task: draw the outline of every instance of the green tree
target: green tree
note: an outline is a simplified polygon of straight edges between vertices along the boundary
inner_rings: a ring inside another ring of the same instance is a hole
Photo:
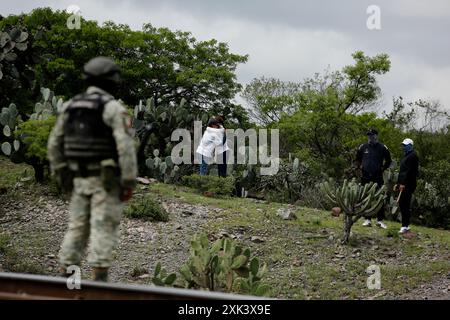
[[[387,55],[383,54],[372,57],[365,56],[362,52],[358,51],[352,55],[355,61],[353,65],[344,67],[342,71],[328,72],[323,76],[316,74],[314,78],[307,79],[301,84],[299,92],[292,98],[295,102],[295,107],[290,107],[291,112],[282,114],[281,119],[277,124],[281,130],[281,140],[283,144],[280,148],[286,152],[296,152],[300,150],[325,166],[332,176],[341,176],[353,159],[356,146],[365,140],[365,131],[371,126],[382,128],[394,129],[387,120],[378,119],[375,113],[367,113],[372,105],[377,101],[380,91],[376,81],[376,75],[386,73],[389,69],[390,63]]]
[[[69,14],[61,11],[54,11],[49,8],[38,8],[27,14],[9,16],[0,22],[1,27],[8,25],[20,26],[32,32],[43,29],[43,37],[33,43],[33,48],[47,54],[44,59],[35,65],[37,85],[49,88],[68,99],[83,90],[83,84],[81,71],[83,66],[90,58],[100,55],[111,56],[119,63],[123,73],[123,80],[118,94],[127,105],[137,105],[140,99],[153,98],[156,105],[179,104],[183,97],[192,108],[207,110],[230,117],[239,116],[239,121],[245,121],[245,117],[240,106],[234,104],[230,101],[241,88],[236,79],[235,71],[238,64],[246,62],[248,57],[230,53],[227,44],[213,39],[206,41],[198,41],[189,32],[173,31],[166,28],[155,28],[150,24],[144,24],[142,31],[133,31],[126,25],[107,22],[101,27],[94,21],[81,19],[81,29],[69,29],[66,24]],[[35,88],[34,100],[40,93]],[[13,94],[12,101],[16,101]],[[22,111],[22,104],[18,104]]]
[[[295,109],[296,103],[295,95],[300,92],[301,85],[293,82],[284,82],[278,79],[261,77],[253,79],[245,88],[241,94],[249,107],[249,112],[253,119],[263,125],[268,125],[279,120],[283,114],[289,114]]]

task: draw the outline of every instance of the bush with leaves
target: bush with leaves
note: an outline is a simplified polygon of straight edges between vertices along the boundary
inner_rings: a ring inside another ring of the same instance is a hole
[[[234,177],[230,176],[226,177],[210,176],[202,176],[197,174],[193,174],[189,176],[183,176],[181,180],[183,185],[190,187],[197,190],[201,192],[207,192],[211,193],[215,195],[224,196],[231,196],[235,188],[235,181]]]
[[[126,217],[140,219],[154,221],[160,221],[167,222],[169,219],[169,215],[159,202],[149,195],[140,195],[131,199],[124,211],[124,214]]]
[[[33,112],[27,121],[23,121],[19,114],[16,106],[12,104],[7,108],[3,108],[0,117],[0,121],[5,142],[1,145],[2,152],[9,157],[15,163],[25,162],[33,167],[35,172],[35,178],[37,182],[44,182],[45,178],[45,168],[48,167],[47,152],[47,143],[48,137],[56,121],[56,115],[60,110],[63,104],[63,100],[56,97],[52,91],[47,88],[41,88],[42,99],[35,104]]]
[[[412,212],[412,221],[431,227],[439,227],[447,229],[450,229],[450,183],[448,179],[450,175],[450,162],[442,160],[434,164],[430,164],[425,168],[420,169],[420,178],[418,182],[417,188],[413,195],[415,200]]]

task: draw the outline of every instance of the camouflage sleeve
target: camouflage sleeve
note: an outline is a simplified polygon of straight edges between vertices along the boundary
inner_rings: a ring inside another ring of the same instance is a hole
[[[49,136],[47,144],[47,154],[50,164],[50,168],[52,173],[54,174],[56,170],[66,166],[66,160],[64,157],[64,146],[63,142],[64,134],[64,119],[65,115],[64,110],[66,109],[68,102],[63,107],[61,112],[57,118],[56,123]]]
[[[119,159],[118,159],[121,172],[121,183],[123,187],[132,188],[136,185],[137,169],[137,162],[135,144],[131,124],[131,119],[126,109],[117,101],[113,100],[105,105],[105,110],[103,114],[103,121],[112,128],[114,138],[116,143]]]

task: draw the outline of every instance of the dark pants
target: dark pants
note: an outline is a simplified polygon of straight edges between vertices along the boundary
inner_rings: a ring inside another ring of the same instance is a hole
[[[402,227],[408,227],[410,223],[411,211],[410,205],[411,205],[412,194],[413,194],[415,190],[415,186],[405,186],[405,188],[400,198],[399,203],[402,219]]]
[[[378,189],[382,187],[384,183],[383,177],[381,176],[377,177],[369,177],[371,178],[366,177],[362,177],[361,182],[362,185],[369,184],[367,183],[373,182],[377,184],[377,187]],[[384,219],[385,215],[385,207],[384,202],[381,208],[377,213],[377,219],[378,221],[382,221]],[[365,217],[366,219],[370,219],[370,217]]]
[[[227,155],[226,157],[227,152],[223,152],[222,155],[222,163],[219,163],[218,166],[218,176],[221,177],[226,177],[227,175]]]

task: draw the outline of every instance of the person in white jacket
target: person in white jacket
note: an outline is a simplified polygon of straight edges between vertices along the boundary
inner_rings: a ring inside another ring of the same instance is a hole
[[[211,119],[208,123],[208,125],[204,133],[200,143],[196,151],[198,157],[200,162],[200,175],[207,175],[208,165],[213,163],[215,154],[220,155],[224,152],[228,150],[228,146],[223,143],[225,132],[225,130],[216,119]]]

